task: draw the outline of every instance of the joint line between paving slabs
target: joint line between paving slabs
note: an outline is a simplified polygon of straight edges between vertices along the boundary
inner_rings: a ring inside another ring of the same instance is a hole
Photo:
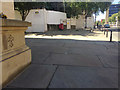
[[[47,87],[48,89],[50,85],[56,72],[59,66],[57,64],[57,66],[51,78]]]
[[[45,58],[41,64],[45,64],[43,63],[49,58],[47,57],[51,56],[51,52],[49,52],[49,55]]]
[[[104,64],[103,63],[99,57],[100,56],[96,55],[98,58],[103,67],[105,68]]]
[[[62,46],[63,47],[65,47],[65,41]]]
[[[102,45],[107,49],[108,51],[108,47],[106,45]]]
[[[63,66],[67,66],[78,67],[90,67],[90,66],[86,66],[76,65],[69,65],[57,64],[53,64],[56,65]],[[91,66],[93,67],[97,68],[99,66]]]

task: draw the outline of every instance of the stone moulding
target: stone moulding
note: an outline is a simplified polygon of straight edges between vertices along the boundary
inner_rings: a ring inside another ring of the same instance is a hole
[[[31,23],[24,21],[15,20],[5,19],[0,19],[0,47],[1,45],[0,50],[0,66],[1,64],[0,69],[2,70],[0,70],[2,74],[2,78],[0,78],[0,82],[1,80],[2,82],[3,87],[14,78],[22,71],[24,70],[26,66],[28,66],[31,62],[31,49],[26,45],[25,40],[25,33],[24,35],[25,29],[26,31],[28,27],[31,26]]]
[[[10,26],[17,27],[26,27],[31,26],[31,23],[29,22],[17,20],[7,19],[0,19],[0,26],[5,27],[10,27],[8,26],[12,27]]]

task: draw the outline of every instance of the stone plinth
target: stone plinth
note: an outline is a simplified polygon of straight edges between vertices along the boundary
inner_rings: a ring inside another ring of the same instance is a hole
[[[31,50],[28,46],[27,47],[25,43],[25,39],[24,35],[25,36],[24,32],[28,29],[28,26],[31,26],[31,23],[27,22],[20,21],[16,20],[0,19],[0,38],[3,38],[1,39],[0,40],[0,47],[1,45],[0,52],[0,64],[2,64],[2,72],[1,71],[0,73],[2,73],[2,84],[4,86],[11,80],[21,72],[25,67],[31,63]]]
[[[15,15],[14,6],[14,0],[8,0],[8,2],[4,0],[0,0],[0,12],[2,12],[6,15],[8,19],[15,19]]]

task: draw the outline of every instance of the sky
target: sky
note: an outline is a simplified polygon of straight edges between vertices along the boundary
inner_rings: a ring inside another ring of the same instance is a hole
[[[101,21],[101,19],[105,19],[106,13],[105,11],[104,14],[100,12],[98,16],[96,17],[96,21],[99,21],[97,20]],[[115,1],[111,4],[118,4],[118,3],[120,0],[113,0]]]

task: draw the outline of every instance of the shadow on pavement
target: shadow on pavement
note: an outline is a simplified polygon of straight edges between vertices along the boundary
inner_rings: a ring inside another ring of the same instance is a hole
[[[67,35],[65,36],[70,35],[75,35],[88,36],[96,36],[100,33],[96,33],[90,30],[61,30],[63,31],[57,30],[50,30],[52,31],[43,32],[45,33],[39,32],[40,33],[35,32],[37,33],[33,32],[34,33],[29,32],[29,34],[27,31],[26,35],[32,34],[39,35],[50,36],[63,35]]]

